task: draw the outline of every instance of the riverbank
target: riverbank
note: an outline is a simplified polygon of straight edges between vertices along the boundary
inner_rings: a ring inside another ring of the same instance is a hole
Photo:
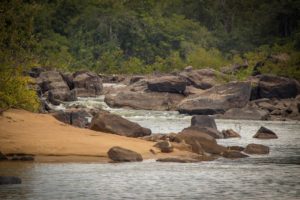
[[[110,161],[107,155],[108,150],[115,145],[135,151],[141,154],[144,159],[154,159],[173,156],[179,156],[190,155],[190,152],[175,150],[174,152],[166,154],[160,153],[152,154],[149,149],[154,149],[154,143],[136,138],[132,138],[99,132],[93,131],[88,129],[78,128],[62,123],[49,114],[42,114],[32,113],[27,111],[11,109],[3,113],[0,117],[0,151],[5,154],[34,154],[36,162],[97,162],[106,163]]]

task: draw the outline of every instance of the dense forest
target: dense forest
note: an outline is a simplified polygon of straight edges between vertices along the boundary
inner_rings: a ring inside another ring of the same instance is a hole
[[[64,71],[73,71],[81,69],[91,70],[100,73],[109,73],[141,74],[157,72],[169,72],[180,70],[189,65],[198,68],[210,67],[217,69],[229,65],[246,63],[251,67],[239,74],[241,79],[250,73],[256,63],[265,59],[269,56],[279,54],[285,62],[278,64],[271,62],[264,65],[262,72],[291,77],[300,79],[300,0],[294,0],[161,0],[1,0],[0,7],[0,42],[1,88],[13,87],[18,80],[22,91],[26,85],[27,79],[10,75],[31,67],[55,68]]]

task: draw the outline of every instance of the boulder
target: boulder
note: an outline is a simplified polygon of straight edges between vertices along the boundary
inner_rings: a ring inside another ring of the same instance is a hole
[[[241,137],[240,134],[231,129],[226,129],[228,130],[223,130],[222,133],[224,137],[224,138],[228,138]]]
[[[7,160],[9,159],[1,152],[0,153],[0,161]]]
[[[160,149],[162,153],[168,153],[173,152],[173,148],[172,144],[168,141],[162,141],[158,142],[153,146],[158,148]]]
[[[92,118],[92,116],[90,113],[83,109],[66,109],[68,110],[59,111],[54,113],[53,116],[58,120],[71,125],[82,128],[88,127],[89,123],[89,118]]]
[[[55,90],[69,91],[69,88],[66,82],[65,83],[60,73],[56,71],[44,71],[46,72],[41,72],[38,78],[37,77],[37,82],[41,89],[43,94],[44,93],[47,92],[47,91],[57,89]]]
[[[217,128],[214,118],[211,117],[206,115],[196,115],[192,117],[191,122],[191,126],[206,127],[210,128],[217,129]]]
[[[53,89],[53,90],[48,91],[48,95],[47,100],[54,105],[58,105],[64,101],[75,101],[77,99],[76,94],[72,89],[72,91],[68,90]]]
[[[223,134],[219,131],[216,129],[208,127],[192,126],[182,129],[185,131],[192,131],[204,133],[211,136],[212,137],[216,139],[224,138]]]
[[[234,159],[243,158],[249,157],[249,156],[239,151],[232,150],[228,150],[224,152],[223,152],[222,156],[226,158]]]
[[[256,90],[256,94],[257,92],[256,98],[276,98],[278,99],[293,98],[300,94],[300,86],[299,82],[293,79],[282,77],[267,75],[260,75],[258,76],[259,80]]]
[[[269,147],[265,146],[266,145],[256,144],[248,144],[245,149],[244,152],[248,154],[269,154]]]
[[[224,74],[223,74],[212,69],[204,69],[196,70],[188,69],[183,71],[178,75],[182,78],[187,82],[187,85],[191,85],[197,88],[202,89],[208,89],[212,87],[218,83],[218,82],[224,78]]]
[[[138,153],[131,150],[116,146],[117,147],[111,147],[113,148],[109,149],[108,154],[107,152],[109,158],[114,161],[117,162],[131,162],[142,161],[143,159],[141,155],[141,154]]]
[[[128,107],[134,109],[155,110],[175,110],[175,109],[177,105],[184,97],[183,95],[171,93],[151,92],[142,92],[122,91],[124,92],[120,92],[115,95],[106,95],[104,101],[111,107]]]
[[[221,154],[224,150],[225,152],[226,148],[222,146],[217,144],[216,139],[206,133],[201,132],[197,130],[188,129],[184,129],[184,130],[179,133],[178,133],[177,137],[178,137],[186,143],[192,146],[192,151],[199,154],[207,153],[214,154]]]
[[[147,81],[148,85],[148,89],[151,91],[158,92],[163,92],[178,93],[182,94],[185,90],[186,86],[186,84],[185,80],[181,79],[180,77],[174,76],[161,76],[163,77],[154,78]]]
[[[19,177],[9,176],[0,176],[0,185],[11,184],[21,184],[22,182],[22,181]]]
[[[77,96],[82,97],[93,97],[101,94],[103,89],[102,81],[100,77],[96,74],[91,72],[82,71],[80,72],[75,72],[73,75],[73,79],[74,89],[76,93]]]
[[[196,96],[201,94],[206,90],[198,89],[200,88],[196,88],[193,86],[186,86],[186,88],[184,92],[184,95],[187,96]]]
[[[101,111],[93,118],[91,122],[90,129],[97,131],[100,131],[115,134],[130,137],[140,137],[148,135],[150,135],[152,130],[145,128],[142,127],[138,124],[130,121],[120,116],[103,111]]]
[[[179,104],[177,108],[180,113],[208,115],[223,113],[231,108],[240,108],[245,106],[248,102],[250,98],[251,87],[249,82],[229,82],[231,83],[216,86],[212,88],[207,90],[200,95],[196,97],[190,98],[185,99]]]
[[[266,139],[277,139],[278,137],[273,131],[263,126],[261,126],[259,130],[257,132],[253,137],[253,138]]]
[[[223,114],[225,115],[220,115],[219,118],[228,119],[248,120],[264,120],[268,119],[269,113],[268,111],[260,109],[255,107],[250,106],[246,106],[243,108],[232,108],[228,110]]]
[[[41,93],[46,95],[47,98],[49,102],[55,105],[59,105],[62,101],[72,101],[76,100],[76,96],[74,92],[70,91],[70,89],[59,72],[55,71],[44,71],[46,72],[41,72],[38,78],[37,77],[37,82],[41,90]]]

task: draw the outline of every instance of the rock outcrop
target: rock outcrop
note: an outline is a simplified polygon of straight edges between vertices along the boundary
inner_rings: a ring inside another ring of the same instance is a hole
[[[120,147],[112,147],[108,152],[108,157],[112,160],[116,162],[131,162],[142,161],[143,159],[141,155],[141,154],[138,153],[131,150]]]
[[[88,127],[89,123],[89,119],[93,117],[90,113],[83,109],[67,109],[69,110],[59,111],[54,113],[53,116],[58,120],[63,122],[77,127],[84,128]]]
[[[100,77],[96,74],[91,72],[87,72],[83,71],[84,72],[75,72],[73,75],[73,79],[74,89],[76,93],[76,96],[81,97],[93,97],[101,94],[103,89],[102,81]]]
[[[252,99],[269,98],[285,99],[286,98],[293,98],[300,94],[300,86],[299,82],[293,79],[282,77],[267,75],[260,75],[256,77],[258,78],[258,83],[257,85],[252,92]]]
[[[251,87],[249,82],[232,82],[230,83],[216,86],[207,90],[200,95],[196,97],[184,99],[178,106],[178,110],[180,113],[195,114],[208,115],[221,113],[225,113],[228,109],[233,108],[241,108],[245,106],[248,102],[250,98]]]
[[[150,91],[159,92],[163,92],[178,93],[182,94],[185,91],[186,87],[186,81],[181,78],[177,76],[161,76],[163,77],[154,78],[147,81],[148,87],[148,88]]]
[[[220,118],[225,119],[229,119],[248,120],[264,120],[268,119],[269,113],[268,111],[259,108],[248,106],[246,106],[242,108],[232,108],[228,110],[223,115],[217,116]]]
[[[122,117],[108,112],[103,111],[101,112],[100,112],[93,118],[91,122],[90,129],[97,131],[101,131],[114,134],[130,137],[140,137],[148,135],[150,135],[152,130],[145,128],[142,127],[138,124],[130,121]]]
[[[142,92],[122,91],[124,92],[120,92],[115,95],[106,95],[105,98],[105,102],[111,107],[125,107],[135,109],[156,110],[175,110],[177,105],[184,97],[183,95],[171,93],[153,92]]]
[[[178,74],[181,78],[186,80],[187,84],[187,85],[191,85],[197,88],[202,89],[208,89],[212,87],[218,83],[218,82],[224,78],[224,76],[223,74],[212,69],[201,69],[197,70],[187,69]]]

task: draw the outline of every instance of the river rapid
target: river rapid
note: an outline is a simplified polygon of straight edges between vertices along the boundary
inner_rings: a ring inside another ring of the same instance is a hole
[[[250,143],[257,143],[266,145],[270,147],[270,154],[265,156],[252,156],[248,158],[233,160],[221,158],[211,162],[189,163],[159,163],[152,160],[148,160],[138,163],[103,164],[95,163],[40,163],[0,162],[0,175],[13,175],[21,177],[24,182],[20,185],[0,185],[0,199],[140,199],[214,199],[218,200],[225,199],[268,199],[272,200],[295,199],[300,199],[300,121],[288,121],[284,122],[274,121],[215,120],[219,130],[231,128],[240,133],[241,138],[225,139],[219,139],[218,143],[226,146],[231,145],[245,146]],[[82,98],[77,101],[56,108],[63,109],[71,104],[85,105],[87,107],[100,107],[122,116],[143,126],[151,129],[153,133],[163,133],[178,132],[189,126],[191,117],[186,115],[181,115],[177,112],[169,111],[152,111],[109,108],[103,101],[104,96],[94,98]],[[262,125],[276,132],[279,138],[272,140],[260,140],[251,138]]]

